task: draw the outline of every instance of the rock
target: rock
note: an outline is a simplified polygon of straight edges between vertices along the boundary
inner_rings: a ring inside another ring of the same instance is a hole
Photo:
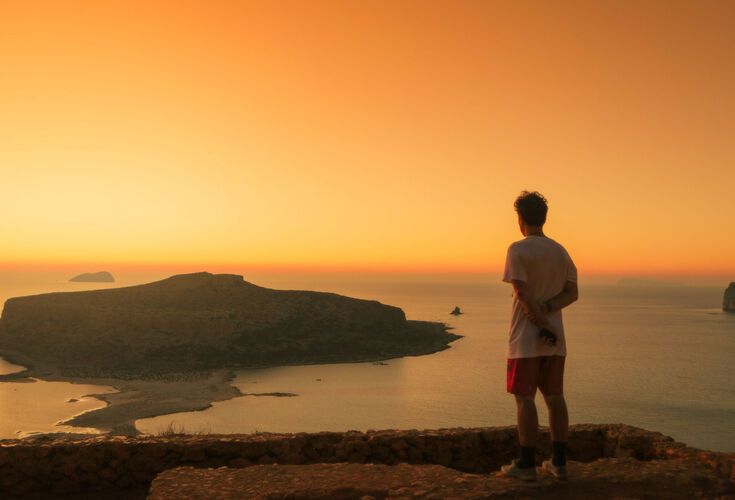
[[[115,282],[115,280],[111,273],[104,271],[93,273],[84,273],[74,277],[69,280],[71,282]]]
[[[56,374],[78,377],[136,378],[166,374],[252,366],[363,361],[433,353],[448,348],[448,344],[461,336],[447,332],[447,326],[441,323],[408,320],[401,309],[374,301],[351,298],[331,293],[267,289],[247,282],[237,275],[195,273],[177,276],[144,285],[91,291],[56,293],[8,299],[0,318],[0,351],[17,355]]]
[[[496,475],[499,468],[517,455],[517,435],[515,427],[424,430],[380,430],[368,432],[228,435],[142,436],[136,438],[99,436],[76,440],[58,435],[50,441],[0,440],[0,498],[15,498],[25,491],[30,498],[57,498],[48,491],[79,494],[72,498],[143,498],[153,478],[152,498],[350,498],[372,497],[482,498],[733,498],[735,454],[692,449],[659,433],[620,424],[580,424],[569,427],[569,470],[573,480],[563,484],[542,473],[536,483],[528,484]],[[550,451],[550,437],[547,429],[540,430],[538,466]]]
[[[104,468],[99,472],[99,476],[103,479],[111,482],[117,479],[118,475],[117,471],[108,467]]]
[[[232,468],[242,468],[247,467],[252,465],[252,462],[244,458],[237,458],[233,459],[228,462],[228,466]]]
[[[725,290],[723,298],[723,311],[730,312],[735,312],[735,282],[731,282],[728,288]]]
[[[732,484],[719,478],[713,471],[698,463],[661,460],[645,461],[603,458],[589,463],[567,462],[571,481],[558,481],[547,474],[539,473],[537,481],[528,483],[493,472],[489,475],[465,473],[439,465],[416,465],[403,463],[395,465],[348,463],[297,465],[259,465],[243,468],[200,469],[181,467],[164,471],[155,478],[149,492],[148,499],[191,498],[223,499],[318,498],[491,498],[669,498],[684,499],[732,495],[735,490]]]
[[[459,306],[456,306],[451,312],[450,314],[454,315],[456,315],[454,316],[463,314]]]

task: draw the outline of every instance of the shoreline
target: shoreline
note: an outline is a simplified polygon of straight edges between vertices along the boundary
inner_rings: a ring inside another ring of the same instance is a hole
[[[111,387],[115,392],[86,394],[82,397],[98,399],[106,406],[81,412],[65,420],[60,420],[57,424],[83,429],[94,428],[103,434],[133,436],[141,434],[135,426],[135,421],[139,419],[190,411],[201,411],[211,407],[214,402],[229,400],[244,395],[239,389],[231,384],[236,375],[232,370],[225,369],[212,372],[205,376],[183,377],[163,381],[159,380],[104,378],[91,378],[71,377],[54,374],[37,374],[24,371],[22,377],[1,377],[0,382],[31,382],[35,379],[43,381]]]
[[[34,379],[43,381],[105,386],[113,388],[116,392],[83,395],[105,402],[104,407],[82,412],[58,423],[66,426],[98,429],[101,434],[134,436],[143,434],[135,427],[136,420],[186,412],[207,410],[216,402],[225,401],[246,395],[232,384],[238,372],[271,368],[319,365],[371,363],[434,354],[450,348],[448,344],[441,348],[426,352],[420,349],[413,353],[390,357],[382,356],[356,357],[349,360],[322,360],[223,368],[207,372],[194,372],[162,375],[161,379],[98,377],[78,377],[59,375],[54,368],[44,366],[18,353],[0,350],[0,357],[9,363],[21,366],[26,369],[13,373],[0,375],[0,382],[30,383]],[[459,340],[462,336],[458,336],[449,343]]]
[[[112,387],[118,392],[84,395],[104,401],[108,405],[103,408],[83,412],[61,423],[75,427],[91,427],[112,435],[141,435],[134,423],[139,419],[191,411],[202,411],[211,407],[213,402],[224,401],[244,395],[241,391],[231,383],[237,375],[229,369],[221,369],[204,376],[176,380],[102,379],[61,378],[68,382],[77,383],[93,381],[95,385],[103,385]]]

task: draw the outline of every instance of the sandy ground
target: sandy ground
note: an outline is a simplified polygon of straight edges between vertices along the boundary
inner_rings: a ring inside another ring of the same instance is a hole
[[[221,370],[211,374],[164,381],[103,379],[85,380],[85,382],[115,387],[120,392],[108,394],[88,395],[108,402],[108,407],[80,414],[65,422],[63,424],[81,427],[92,427],[115,434],[137,434],[134,423],[137,419],[188,411],[204,410],[210,407],[213,402],[226,400],[242,395],[239,389],[231,384],[234,374],[229,370]]]
[[[37,365],[24,371],[0,376],[0,381],[11,381],[15,382],[30,381],[31,377],[43,380],[109,386],[114,388],[119,392],[85,395],[107,402],[106,407],[82,413],[62,423],[66,425],[87,428],[91,427],[113,434],[136,435],[135,420],[174,413],[208,409],[213,402],[226,400],[243,395],[239,389],[231,384],[235,375],[232,370],[226,369],[205,373],[169,376],[160,380],[145,380],[105,378],[82,378],[59,376]]]

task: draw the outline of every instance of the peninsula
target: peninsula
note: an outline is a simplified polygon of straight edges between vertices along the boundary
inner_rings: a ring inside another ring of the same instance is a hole
[[[120,393],[100,395],[111,406],[77,416],[66,424],[130,431],[136,419],[168,413],[207,408],[211,402],[231,398],[241,393],[229,384],[233,369],[264,366],[369,361],[432,353],[448,348],[448,344],[461,336],[447,332],[448,327],[442,323],[407,320],[403,310],[374,301],[351,298],[331,293],[269,289],[246,282],[240,275],[200,273],[180,275],[144,285],[92,291],[53,293],[8,299],[0,319],[0,357],[29,368],[24,372],[0,377],[5,380],[33,377],[49,380],[81,381],[117,387]]]

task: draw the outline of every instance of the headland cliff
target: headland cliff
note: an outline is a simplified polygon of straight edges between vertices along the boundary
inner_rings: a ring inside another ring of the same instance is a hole
[[[176,276],[145,285],[93,291],[54,293],[8,299],[0,320],[0,352],[23,364],[66,376],[139,378],[144,376],[238,367],[373,360],[432,353],[444,349],[459,336],[448,332],[444,324],[408,320],[401,309],[370,300],[355,299],[331,293],[267,289],[247,282],[239,275],[197,273]]]

